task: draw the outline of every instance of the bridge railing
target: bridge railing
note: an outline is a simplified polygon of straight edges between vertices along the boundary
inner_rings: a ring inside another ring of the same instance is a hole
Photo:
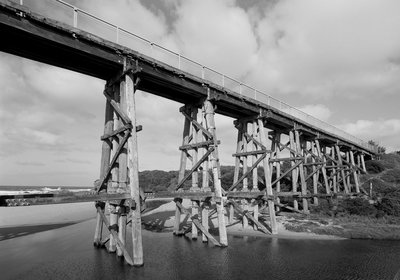
[[[25,6],[34,12],[91,33],[105,39],[127,47],[193,75],[197,76],[242,95],[256,100],[308,123],[324,131],[345,139],[371,151],[376,151],[376,147],[348,133],[314,117],[269,95],[233,78],[223,74],[186,57],[177,52],[172,51],[166,48],[129,31],[117,25],[113,24],[75,6],[61,0],[12,0],[12,1]]]

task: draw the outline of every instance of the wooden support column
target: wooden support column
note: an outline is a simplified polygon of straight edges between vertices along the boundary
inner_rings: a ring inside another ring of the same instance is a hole
[[[100,181],[104,177],[108,168],[110,162],[112,145],[113,144],[108,139],[103,141],[102,146],[101,164],[100,169]],[[105,107],[105,117],[104,134],[111,134],[113,127],[113,112],[112,107],[109,101],[107,99]],[[103,221],[99,212],[97,212],[96,217],[96,226],[94,238],[94,245],[99,246],[102,244],[101,239],[102,237]],[[100,208],[104,214],[104,204]],[[97,205],[100,202],[96,202]],[[96,186],[97,188],[101,186]]]
[[[109,208],[110,218],[109,217],[110,222],[110,226],[117,228],[118,222],[118,213],[117,208],[115,205],[111,204],[109,204]],[[113,234],[110,233],[109,239],[109,243],[108,252],[111,253],[115,253],[117,248],[117,246],[116,248],[117,243],[115,239]],[[118,232],[118,230],[114,230],[117,232]]]
[[[178,182],[180,182],[184,179],[187,161],[188,150],[182,150],[181,153],[180,166],[178,176]],[[189,144],[189,138],[190,128],[191,124],[189,119],[185,117],[184,121],[184,125],[183,136],[182,146]],[[174,234],[178,236],[180,229],[181,215],[181,211],[180,209],[176,204],[175,209],[175,215]],[[187,111],[186,112],[188,115],[189,113],[186,106],[182,109]],[[180,200],[180,203],[182,203],[182,200]]]
[[[359,193],[360,191],[359,184],[359,180],[358,173],[355,167],[352,167],[353,178],[354,180],[356,191],[356,193]],[[355,166],[354,154],[353,151],[348,152],[350,153],[350,161],[353,166]]]
[[[201,221],[204,228],[207,233],[209,229],[209,216],[210,202],[207,200],[203,202],[202,209],[202,217]],[[208,240],[207,235],[204,233],[202,233],[202,242],[206,243]]]
[[[352,169],[349,163],[348,167],[348,168],[345,173],[346,173],[346,185],[347,183],[349,193],[352,193],[352,187],[350,178],[351,174],[351,169]],[[348,164],[349,162],[350,164],[351,159],[350,161],[350,153],[348,150],[346,153],[346,160]]]
[[[198,183],[199,185],[199,175],[197,169],[193,171],[192,176],[192,182],[191,191],[199,191],[200,189]],[[197,144],[199,142],[198,139],[199,138],[198,134],[199,129],[192,123],[191,134],[192,142],[193,144]],[[198,147],[194,146],[193,148],[192,155],[192,169],[198,161]],[[197,108],[193,108],[191,117],[195,120],[197,120],[198,109]]]
[[[335,194],[338,193],[339,190],[337,184],[337,169],[336,165],[334,161],[332,161],[332,165],[333,167],[331,173],[332,171],[332,179],[333,187],[333,191]],[[331,155],[332,159],[335,159],[335,148],[333,147],[331,147]]]
[[[180,233],[181,214],[181,212],[180,207],[176,206],[175,211],[175,218],[174,229],[173,234],[175,235],[179,235]],[[175,198],[175,202],[177,202],[182,203],[182,199],[178,198]]]
[[[233,224],[234,220],[234,207],[232,203],[229,203],[229,213],[228,211],[229,218],[228,220],[229,224]]]
[[[270,172],[269,167],[269,155],[268,152],[263,160],[264,174],[265,178],[266,190],[268,196],[272,196],[273,194]],[[269,211],[271,228],[272,234],[277,234],[277,225],[276,221],[275,210],[274,201],[270,199],[268,199],[268,207]],[[258,119],[259,130],[260,134],[260,141],[262,145],[266,146],[268,135],[267,137],[265,133],[263,121],[260,119]]]
[[[251,204],[253,209],[253,216],[255,221],[258,221],[259,213],[259,208],[258,201],[254,200],[253,199]],[[253,223],[253,229],[256,230],[258,229],[257,224],[258,223]]]
[[[306,196],[307,194],[307,185],[305,180],[304,167],[304,163],[303,165],[304,160],[303,159],[299,166],[299,170],[301,185],[301,192],[303,196]],[[298,131],[299,130],[295,130],[295,134],[297,150],[297,153],[302,155],[303,157],[304,155],[300,139],[300,135]],[[307,198],[303,197],[302,200],[303,208],[303,212],[305,213],[309,213],[308,205],[308,201]]]
[[[214,116],[215,112],[214,106],[208,98],[204,103],[205,114],[207,125],[208,132],[213,136],[214,144],[214,149],[210,156],[211,162],[212,171],[214,183],[214,189],[216,200],[217,211],[218,219],[218,225],[219,229],[220,243],[223,246],[227,246],[228,244],[224,213],[224,203],[225,197],[222,196],[222,191],[220,173],[219,166],[218,144]],[[209,94],[209,87],[208,90],[208,96]]]
[[[235,125],[238,131],[237,140],[237,146],[236,153],[239,154],[243,151],[243,132],[242,123],[238,121],[234,121]],[[241,157],[239,156],[235,156],[235,165],[233,182],[234,185],[237,181],[238,182],[240,170],[240,167],[242,163]],[[233,189],[235,191],[236,189],[237,188]]]
[[[118,230],[118,236],[121,242],[125,245],[126,243],[126,231],[127,217],[127,213],[129,208],[124,206],[121,206],[119,209]],[[117,255],[121,257],[122,255],[123,257],[123,248],[122,248],[118,246],[117,249]]]
[[[243,153],[246,153],[248,150],[248,141],[246,135],[245,135],[248,131],[248,124],[246,121],[242,123],[242,128],[244,133],[242,133],[243,140],[242,141],[242,149]],[[248,169],[248,160],[247,155],[244,155],[242,159],[243,165],[243,174],[246,174]],[[242,180],[243,186],[242,191],[248,191],[248,180],[247,176]]]
[[[318,139],[315,139],[314,141],[317,154],[320,159],[322,159],[322,165],[321,170],[325,187],[326,193],[329,194],[331,193],[331,189],[330,188],[326,171],[326,158],[324,153],[323,153]]]
[[[116,163],[111,170],[111,187],[108,188],[107,193],[117,193],[119,185],[119,164]],[[119,221],[119,212],[118,201],[109,201],[110,222],[111,226],[115,226],[119,224],[118,219]],[[126,111],[126,108],[123,109],[120,104],[120,90],[119,86],[115,85],[113,87],[113,100],[120,106],[121,110]],[[110,231],[109,252],[114,254],[117,250],[117,243],[112,233]],[[119,129],[122,125],[119,119],[119,116],[115,110],[113,116],[113,130],[115,131]],[[119,143],[119,137],[113,137],[112,145],[113,147],[111,153],[112,157],[115,157],[118,149]],[[120,248],[117,253],[121,256],[123,254]],[[119,163],[121,154],[121,152],[118,157],[118,163]],[[126,155],[125,158],[126,161]],[[126,171],[125,174],[126,177]],[[125,242],[125,240],[122,241]]]
[[[254,141],[256,140],[260,141],[259,140],[258,134],[259,136],[258,129],[257,121],[253,119],[252,123],[252,134],[253,138],[251,142],[252,142],[252,150],[253,152],[257,151],[258,147],[256,142]],[[259,191],[258,184],[258,167],[255,167],[252,172],[252,191]],[[252,165],[255,165],[258,155],[255,153],[252,157]]]
[[[241,202],[242,207],[244,211],[245,212],[249,212],[248,201],[245,199],[244,198]],[[242,220],[242,226],[245,230],[248,226],[248,219],[246,215],[243,215]]]
[[[196,201],[192,200],[192,217],[197,217],[199,220],[199,201]],[[197,240],[198,236],[198,229],[196,225],[195,226],[193,219],[192,221],[192,239]]]
[[[360,156],[361,160],[361,164],[362,168],[365,173],[367,172],[365,164],[364,156],[363,152]]]
[[[298,176],[298,168],[294,168],[292,171],[292,192],[295,193],[297,192]],[[295,138],[294,133],[293,131],[289,131],[289,135],[290,147],[292,150],[296,151]],[[298,210],[298,203],[297,199],[294,199],[293,201],[294,205],[293,206],[295,210]],[[290,157],[296,157],[295,153],[291,152],[290,155]],[[291,165],[292,167],[295,166],[295,163],[292,159],[291,161]]]
[[[311,160],[312,164],[312,170],[313,174],[312,178],[313,186],[313,194],[316,195],[318,194],[318,181],[319,177],[317,173],[317,168],[315,164],[316,162],[315,158],[312,155]],[[313,155],[317,154],[316,151],[315,143],[311,142],[311,151]],[[318,204],[318,198],[319,197],[315,196],[313,198],[313,203],[316,207]]]
[[[279,159],[280,149],[279,145],[276,143],[280,143],[281,141],[281,133],[277,132],[276,132],[274,136],[274,141],[273,141],[275,144],[274,149],[275,155],[275,159]],[[281,162],[279,161],[275,163],[276,167],[276,178],[279,178],[281,175]],[[281,192],[281,187],[280,180],[278,180],[276,184],[276,192]],[[278,197],[276,199],[278,205],[280,202],[280,198]],[[276,206],[276,210],[279,211],[280,211],[280,207],[278,206]]]
[[[337,154],[338,162],[340,166],[341,171],[340,172],[342,179],[342,183],[344,188],[344,192],[347,193],[349,193],[349,189],[348,189],[346,177],[345,173],[343,169],[343,162],[341,153],[340,148],[338,145],[335,145],[335,147]]]
[[[131,195],[132,219],[132,231],[133,253],[133,261],[135,266],[143,266],[143,248],[142,243],[141,220],[141,204],[139,180],[138,157],[138,152],[137,133],[136,129],[131,129],[131,135],[127,141],[128,145],[128,167],[129,187]],[[127,114],[134,128],[136,128],[136,117],[135,94],[135,81],[132,73],[130,73],[125,75],[125,82],[124,86],[127,105]],[[127,66],[125,61],[125,70]]]

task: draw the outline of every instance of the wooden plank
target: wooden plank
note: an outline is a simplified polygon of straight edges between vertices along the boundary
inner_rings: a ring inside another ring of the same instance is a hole
[[[262,154],[264,154],[271,151],[269,150],[254,150],[256,151],[252,150],[254,151],[243,152],[239,152],[239,153],[232,154],[233,157],[237,157],[252,156]]]
[[[195,149],[203,147],[207,147],[214,144],[214,142],[213,140],[209,140],[209,141],[200,142],[191,144],[183,145],[178,148],[181,150],[188,150]],[[220,144],[220,141],[218,141],[218,144]]]
[[[109,134],[104,134],[101,138],[102,141],[106,140],[110,138],[118,136],[119,134],[127,130],[132,129],[132,125],[128,124],[121,127],[116,130],[113,131]],[[137,133],[138,132],[142,131],[143,128],[142,125],[138,125],[136,128]]]
[[[270,159],[269,162],[276,162],[287,161],[291,161],[302,160],[304,163],[304,156],[300,157],[292,157],[282,158]]]
[[[216,240],[203,226],[199,221],[198,218],[198,216],[192,216],[188,209],[187,209],[184,207],[182,205],[179,201],[176,201],[176,204],[182,212],[186,215],[190,216],[190,217],[192,221],[195,225],[208,239],[210,241],[216,246],[222,247],[224,245]]]
[[[124,243],[119,239],[118,234],[116,231],[110,228],[110,225],[103,211],[100,210],[102,209],[98,207],[97,210],[97,214],[98,212],[102,219],[102,220],[110,232],[110,233],[114,238],[117,244],[121,249],[126,262],[132,266],[134,265],[134,263],[127,250]]]

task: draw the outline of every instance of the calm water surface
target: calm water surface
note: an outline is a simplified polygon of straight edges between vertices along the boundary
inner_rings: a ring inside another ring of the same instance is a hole
[[[171,233],[156,233],[144,231],[143,240],[144,244],[145,266],[141,268],[132,268],[117,259],[114,255],[110,255],[104,250],[95,249],[92,245],[92,238],[95,222],[91,220],[73,225],[11,239],[0,241],[0,263],[1,279],[204,279],[362,279],[394,279],[400,267],[400,241],[374,241],[352,240],[326,241],[239,237],[229,236],[229,247],[224,249],[217,248],[198,241],[193,241],[183,238],[173,237]]]

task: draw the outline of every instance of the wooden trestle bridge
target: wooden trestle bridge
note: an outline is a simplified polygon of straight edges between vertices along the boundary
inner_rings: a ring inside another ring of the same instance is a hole
[[[178,184],[172,190],[152,195],[156,197],[172,197],[176,203],[176,213],[175,234],[183,234],[180,225],[181,215],[190,216],[192,223],[192,236],[196,238],[200,230],[204,241],[209,241],[218,246],[228,246],[226,223],[232,219],[235,210],[246,224],[249,220],[261,230],[269,234],[277,234],[275,211],[282,206],[298,212],[308,213],[311,204],[316,205],[319,198],[340,194],[349,195],[360,193],[359,175],[366,172],[364,160],[373,156],[375,151],[363,142],[331,130],[327,125],[320,125],[271,104],[269,99],[261,99],[258,91],[251,97],[245,93],[246,86],[240,82],[236,91],[224,85],[224,77],[222,74],[222,85],[207,77],[208,67],[200,66],[199,76],[182,69],[184,57],[177,55],[178,65],[163,62],[123,45],[121,33],[126,31],[115,26],[117,34],[116,44],[79,28],[80,13],[106,24],[107,23],[79,9],[61,1],[53,1],[70,9],[70,25],[36,13],[35,1],[29,1],[32,7],[20,1],[1,1],[0,3],[0,34],[2,38],[1,51],[86,74],[106,81],[104,92],[106,104],[100,175],[95,193],[71,196],[35,198],[37,203],[49,200],[54,203],[89,201],[96,201],[97,219],[94,241],[95,245],[103,245],[102,231],[104,223],[110,234],[110,250],[116,250],[130,265],[143,265],[141,214],[145,196],[139,186],[138,171],[138,145],[137,136],[142,128],[136,117],[135,91],[140,90],[184,104],[180,110],[184,119],[182,144],[179,148],[181,155]],[[216,131],[218,125],[214,119],[215,113],[235,118],[234,127],[237,131],[237,147],[233,155],[235,164],[233,185],[221,187],[221,180],[218,147],[223,144],[218,139]],[[215,206],[218,220],[219,239],[209,233],[208,218],[211,205]],[[133,248],[133,259],[125,247],[127,214],[131,216]],[[268,226],[258,221],[259,207],[267,208],[269,220]],[[291,190],[281,191],[281,184],[283,178],[291,183]],[[182,199],[190,199],[192,203],[191,211],[182,206]],[[109,220],[105,214],[105,203],[111,208]],[[191,179],[191,189],[183,189],[184,183]],[[149,43],[150,50],[154,52],[154,43]],[[22,195],[11,199],[24,199]]]

